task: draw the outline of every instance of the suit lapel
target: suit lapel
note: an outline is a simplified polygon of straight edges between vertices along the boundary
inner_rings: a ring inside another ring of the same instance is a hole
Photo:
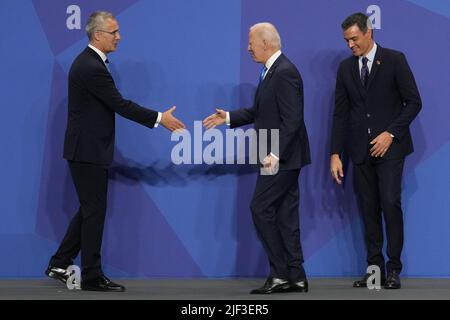
[[[367,86],[367,90],[369,89],[372,82],[375,76],[381,65],[382,50],[381,46],[378,45],[377,48],[373,63],[372,64],[371,72],[370,72],[368,81]]]
[[[108,73],[110,73],[108,69],[102,59],[97,52],[96,52],[88,46],[85,50],[88,54],[95,58],[98,62],[100,62],[106,71],[108,71]]]
[[[258,86],[255,96],[255,104],[258,105],[259,99],[263,91],[265,86],[269,83],[272,76],[276,69],[280,63],[284,56],[282,53],[275,61],[271,67],[267,72],[263,80]]]

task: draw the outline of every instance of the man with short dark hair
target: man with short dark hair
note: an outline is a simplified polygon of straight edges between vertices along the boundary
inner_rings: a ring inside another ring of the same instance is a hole
[[[120,37],[118,22],[110,12],[94,12],[89,18],[86,29],[90,42],[88,46],[74,61],[69,72],[68,95],[68,119],[64,147],[64,158],[68,160],[70,170],[80,204],[79,210],[73,218],[57,251],[53,256],[45,273],[50,277],[65,282],[69,276],[67,267],[73,264],[73,260],[81,250],[82,277],[81,289],[99,291],[124,291],[125,287],[109,280],[103,273],[101,263],[101,248],[107,201],[108,168],[113,158],[115,134],[115,113],[150,128],[155,128],[160,124],[172,131],[184,128],[183,124],[172,115],[175,106],[163,113],[144,108],[129,100],[124,99],[119,92],[109,71],[107,54],[116,50]]]
[[[334,117],[331,141],[331,175],[339,185],[344,175],[341,157],[345,144],[348,143],[353,164],[356,190],[364,224],[368,264],[378,266],[381,271],[381,281],[386,289],[397,289],[401,287],[399,275],[402,269],[401,254],[403,243],[403,214],[401,206],[401,185],[403,168],[405,157],[414,151],[409,126],[421,109],[421,99],[415,81],[404,54],[400,52],[384,48],[374,42],[370,20],[362,13],[357,13],[346,18],[342,25],[344,37],[354,56],[341,62],[338,70],[336,84]],[[383,232],[382,211],[386,228],[388,261],[386,265],[382,251],[383,247]],[[367,287],[367,273],[363,279],[355,282],[353,287]],[[348,140],[346,134],[349,130]]]

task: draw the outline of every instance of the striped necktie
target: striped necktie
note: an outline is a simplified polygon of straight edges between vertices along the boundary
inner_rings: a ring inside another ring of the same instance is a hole
[[[368,86],[367,85],[368,80],[369,76],[369,72],[368,65],[367,66],[368,59],[367,57],[363,57],[362,60],[361,76],[361,80],[364,87]]]

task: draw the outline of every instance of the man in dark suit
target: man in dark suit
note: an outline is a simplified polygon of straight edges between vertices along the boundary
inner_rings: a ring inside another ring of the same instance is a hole
[[[204,125],[209,129],[226,122],[232,128],[254,123],[256,129],[277,129],[279,136],[278,150],[267,148],[267,155],[262,161],[267,173],[258,177],[255,190],[250,206],[257,233],[268,256],[270,264],[270,275],[262,287],[251,291],[252,294],[265,294],[290,291],[308,292],[308,284],[303,266],[303,256],[300,241],[299,216],[299,190],[298,179],[301,168],[310,163],[309,141],[304,121],[303,102],[303,85],[301,77],[295,65],[280,51],[281,47],[280,37],[275,27],[267,22],[254,25],[250,30],[248,50],[256,62],[264,65],[252,108],[236,110],[229,112],[217,108],[216,113],[204,119]]]
[[[100,255],[107,200],[108,168],[113,158],[115,134],[115,113],[150,128],[157,127],[159,123],[170,130],[185,128],[183,124],[172,115],[175,106],[163,113],[144,108],[129,100],[124,99],[117,89],[108,68],[107,54],[116,50],[120,37],[118,23],[114,16],[107,12],[94,12],[89,18],[86,29],[90,42],[88,46],[74,61],[69,72],[68,93],[68,119],[64,147],[64,156],[68,163],[80,204],[78,211],[71,221],[64,238],[57,251],[53,256],[45,273],[50,277],[66,282],[69,276],[67,269],[81,250],[82,277],[81,289],[101,291],[125,291],[124,287],[111,281],[103,274]]]
[[[331,174],[337,183],[341,184],[344,174],[340,157],[343,151],[345,143],[349,140],[350,154],[353,162],[355,185],[364,223],[368,265],[377,265],[381,271],[381,282],[386,289],[397,289],[401,287],[399,275],[402,269],[401,254],[403,243],[403,215],[401,205],[401,185],[403,168],[405,157],[414,151],[409,126],[421,108],[421,99],[411,70],[403,53],[382,47],[373,41],[373,33],[369,18],[361,12],[348,17],[342,24],[343,34],[354,56],[342,61],[339,67],[336,84],[334,117],[331,141]],[[389,260],[386,265],[382,251],[383,247],[383,234],[382,211],[386,227],[387,241],[387,253]],[[363,279],[355,282],[353,287],[367,287],[367,281],[370,274],[366,274]]]

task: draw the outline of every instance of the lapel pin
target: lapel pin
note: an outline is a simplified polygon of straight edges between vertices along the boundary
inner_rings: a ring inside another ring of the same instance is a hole
[[[379,65],[381,64],[381,61],[380,60],[376,60],[376,64]]]

